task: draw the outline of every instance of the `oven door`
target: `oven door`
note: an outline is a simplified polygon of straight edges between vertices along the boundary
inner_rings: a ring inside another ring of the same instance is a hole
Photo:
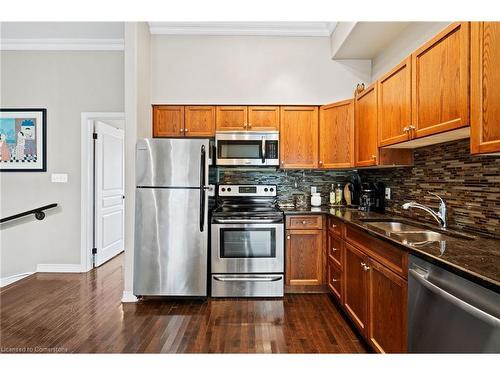
[[[211,259],[212,273],[284,273],[284,227],[283,223],[255,223],[247,222],[243,223],[222,224],[220,223],[212,224],[212,236]]]
[[[218,132],[216,135],[216,164],[223,166],[279,166],[279,152],[278,148],[279,140],[279,132]]]

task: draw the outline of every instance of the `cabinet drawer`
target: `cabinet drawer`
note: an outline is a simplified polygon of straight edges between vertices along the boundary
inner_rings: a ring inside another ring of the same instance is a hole
[[[306,216],[288,216],[286,219],[286,223],[287,229],[322,229],[323,223],[323,219],[321,215],[308,215]]]
[[[341,269],[337,267],[333,261],[328,261],[327,266],[327,282],[328,288],[337,299],[340,302],[342,302],[343,291],[342,273]]]
[[[344,223],[339,219],[329,215],[328,220],[328,228],[330,232],[341,238],[343,238],[344,230],[343,231],[344,225]]]
[[[343,242],[341,239],[336,236],[329,233],[328,236],[328,248],[327,250],[328,258],[335,263],[338,267],[342,269],[342,260]]]
[[[348,225],[347,224],[345,237],[348,242],[361,250],[374,259],[390,269],[402,277],[407,278],[407,259],[408,255],[405,250],[377,238],[361,230]]]

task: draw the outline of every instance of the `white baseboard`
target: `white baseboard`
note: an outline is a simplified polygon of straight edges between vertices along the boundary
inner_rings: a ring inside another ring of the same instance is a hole
[[[78,273],[82,272],[82,266],[79,264],[38,264],[35,272],[57,273]]]
[[[123,294],[122,299],[122,303],[136,303],[138,300],[136,296],[134,295],[132,291],[124,291]]]
[[[35,272],[27,272],[25,273],[13,275],[6,277],[0,279],[0,287],[4,287],[6,286],[22,279],[33,274]]]

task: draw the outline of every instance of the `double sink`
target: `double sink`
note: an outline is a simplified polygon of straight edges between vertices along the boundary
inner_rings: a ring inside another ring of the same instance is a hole
[[[423,226],[396,219],[360,219],[369,226],[384,231],[394,238],[402,242],[402,243],[414,246],[424,245],[430,242],[440,242],[454,239],[469,240],[474,240],[475,237],[459,233],[448,231],[439,231],[431,230]]]

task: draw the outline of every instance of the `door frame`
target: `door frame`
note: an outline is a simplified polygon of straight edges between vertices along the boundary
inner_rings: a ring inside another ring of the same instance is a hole
[[[81,238],[80,245],[81,249],[80,260],[81,272],[89,272],[93,267],[92,255],[93,239],[93,186],[94,182],[93,171],[93,143],[94,121],[99,120],[106,122],[106,120],[121,120],[125,121],[125,112],[82,112],[81,115],[81,205]]]

